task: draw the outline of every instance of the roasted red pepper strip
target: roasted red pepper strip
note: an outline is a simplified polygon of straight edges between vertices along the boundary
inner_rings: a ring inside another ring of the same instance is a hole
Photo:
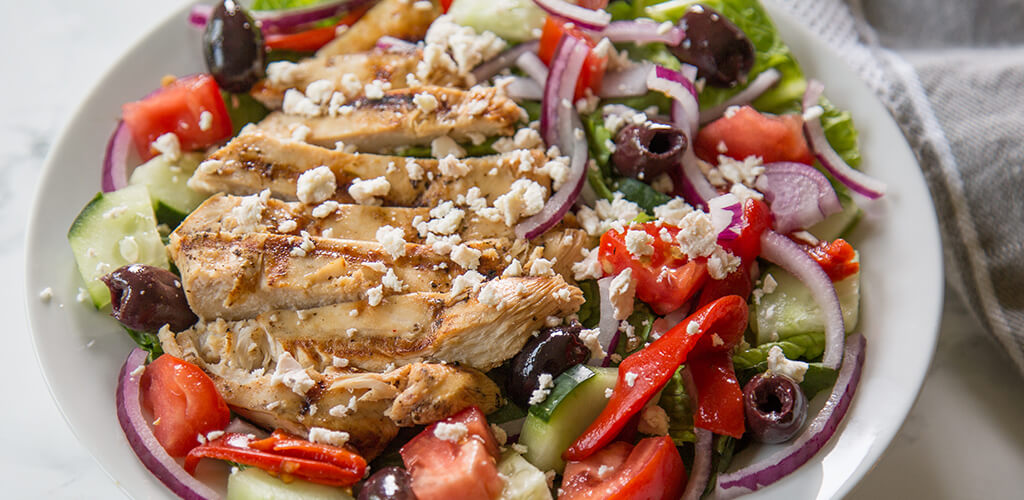
[[[200,459],[205,457],[231,461],[256,467],[276,476],[286,475],[316,483],[334,486],[349,486],[359,481],[365,473],[365,461],[358,457],[362,465],[354,470],[348,470],[331,463],[310,459],[283,455],[279,453],[263,451],[246,446],[241,446],[236,444],[250,442],[245,434],[230,433],[191,450],[185,459],[184,469],[193,475]]]
[[[339,26],[350,26],[360,19],[369,7],[356,10],[348,14],[333,25],[311,29],[295,33],[273,33],[265,35],[265,46],[270,50],[287,50],[303,52],[311,52],[319,49],[337,37],[337,30]]]
[[[742,437],[745,429],[743,401],[743,394],[735,375],[730,351],[722,351],[691,358],[687,363],[693,378],[697,393],[697,411],[694,417],[694,425],[713,432],[738,438]]]
[[[748,310],[745,299],[731,294],[705,306],[667,332],[661,337],[643,349],[629,356],[620,364],[615,389],[607,405],[600,415],[563,455],[566,460],[580,461],[612,442],[631,417],[640,411],[645,404],[663,387],[687,357],[702,335],[714,333],[730,338],[742,333],[747,324]],[[692,321],[697,328],[689,328]]]
[[[361,474],[365,470],[366,462],[362,457],[344,448],[309,441],[292,436],[279,429],[278,428],[270,437],[249,443],[249,447],[266,452],[270,452],[291,457],[314,460],[329,463],[350,471]]]
[[[813,247],[805,247],[806,252],[819,264],[834,283],[859,272],[859,263],[855,261],[856,253],[852,246],[843,239],[837,239],[831,242],[822,242]]]

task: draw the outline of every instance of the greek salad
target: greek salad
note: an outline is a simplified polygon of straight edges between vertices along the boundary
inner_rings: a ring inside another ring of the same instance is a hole
[[[831,104],[821,83],[806,77],[758,0],[228,0],[192,8],[187,21],[203,41],[204,74],[154,77],[154,92],[123,105],[101,169],[102,191],[83,208],[67,234],[84,284],[79,298],[114,317],[139,347],[128,354],[117,385],[117,418],[140,462],[181,498],[608,499],[734,497],[769,486],[807,463],[832,437],[854,397],[864,360],[865,339],[857,333],[861,254],[844,238],[862,215],[856,200],[884,197],[886,186],[860,172],[856,130],[849,113]],[[734,453],[759,443],[782,444],[769,458],[745,467],[730,467]],[[214,482],[194,477],[198,466],[225,463]],[[825,400],[815,415],[808,400]]]

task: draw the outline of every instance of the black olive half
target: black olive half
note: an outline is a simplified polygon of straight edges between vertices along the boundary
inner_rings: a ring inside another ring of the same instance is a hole
[[[616,136],[615,143],[616,148],[611,158],[616,170],[622,175],[650,182],[679,163],[688,145],[687,140],[682,131],[668,124],[655,121],[648,121],[641,124],[630,124],[622,128]]]
[[[107,285],[111,295],[112,316],[126,326],[137,331],[155,333],[166,324],[175,332],[182,331],[193,325],[198,319],[190,308],[178,277],[165,269],[141,264],[132,264],[118,269],[100,278]]]
[[[222,89],[234,93],[245,93],[258,81],[263,78],[265,65],[265,50],[262,32],[253,17],[236,0],[225,0],[215,7],[207,24],[203,38],[204,56],[208,70]]]
[[[582,327],[576,323],[569,326],[561,326],[545,329],[528,341],[524,347],[513,359],[511,365],[512,372],[509,380],[508,393],[510,400],[524,408],[527,407],[534,391],[539,388],[539,379],[542,374],[549,374],[553,379],[572,366],[585,362],[590,358],[590,351],[578,337]]]
[[[765,443],[779,443],[787,441],[796,435],[805,421],[807,414],[807,398],[797,383],[787,376],[773,373],[767,373],[756,376],[747,383],[743,390],[745,414],[748,428],[755,439]]]
[[[707,84],[718,87],[732,87],[746,81],[746,77],[754,63],[754,46],[746,35],[734,24],[716,11],[698,3],[690,7],[679,23],[686,34],[686,38],[680,45],[669,48],[677,58],[698,68],[698,78],[704,78]]]

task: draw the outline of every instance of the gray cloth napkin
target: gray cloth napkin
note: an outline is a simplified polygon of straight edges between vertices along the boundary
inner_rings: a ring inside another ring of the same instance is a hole
[[[918,159],[933,196],[942,233],[947,279],[995,339],[1024,374],[1024,3],[1019,0],[826,0],[769,0],[797,18],[839,53],[879,96],[900,125]]]

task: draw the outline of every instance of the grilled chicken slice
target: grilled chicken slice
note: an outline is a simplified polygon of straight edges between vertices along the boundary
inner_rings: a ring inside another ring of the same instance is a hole
[[[348,102],[365,96],[365,85],[375,81],[391,84],[391,91],[410,87],[407,75],[415,72],[421,57],[420,51],[410,52],[390,52],[377,49],[364,52],[321,57],[307,58],[297,63],[285,62],[272,63],[271,73],[274,77],[260,82],[250,91],[251,95],[270,109],[280,109],[286,90],[294,88],[305,93],[310,83],[323,80],[331,83],[335,92],[342,92]],[[426,75],[427,80],[415,83],[419,84],[445,86],[461,86],[463,78],[439,69]]]
[[[472,368],[436,363],[414,363],[380,373],[368,372],[334,366],[331,361],[314,366],[304,350],[287,351],[256,325],[236,326],[232,329],[224,320],[198,325],[201,335],[192,330],[176,335],[166,330],[159,335],[165,352],[195,364],[209,374],[226,401],[236,413],[268,429],[280,428],[305,437],[311,427],[321,427],[350,433],[349,443],[368,459],[377,456],[397,433],[399,427],[427,424],[447,417],[468,406],[479,406],[484,413],[494,411],[501,403],[500,390],[486,375]]]
[[[250,232],[237,235],[228,233],[184,233],[174,232],[168,250],[181,273],[183,286],[192,309],[199,317],[209,320],[216,318],[233,319],[250,318],[262,312],[278,309],[305,309],[340,302],[379,298],[401,292],[449,292],[454,279],[467,270],[425,244],[405,244],[404,255],[394,258],[377,242],[296,236],[258,232]],[[507,264],[503,258],[511,249],[506,239],[468,241],[467,246],[480,252],[478,272],[491,275],[500,274]],[[384,286],[383,279],[390,271],[399,282]]]
[[[345,203],[354,202],[348,191],[354,179],[371,179],[384,176],[391,187],[387,194],[378,199],[386,206],[431,206],[442,200],[454,200],[476,186],[489,204],[505,193],[516,180],[527,177],[550,191],[551,179],[537,170],[548,160],[543,151],[537,149],[461,160],[469,169],[463,176],[443,175],[439,160],[368,154],[353,154],[280,138],[258,132],[242,133],[203,162],[190,179],[188,185],[196,191],[207,194],[222,192],[237,195],[251,195],[269,188],[273,197],[291,201],[297,200],[296,189],[298,179],[302,173],[322,165],[328,166],[335,175],[338,188],[333,199]]]
[[[323,371],[335,356],[347,359],[350,367],[375,371],[417,362],[442,360],[488,371],[515,355],[533,332],[543,328],[548,317],[566,317],[577,311],[583,300],[582,292],[558,276],[498,278],[483,283],[476,292],[469,289],[467,298],[454,298],[448,293],[419,292],[387,296],[375,307],[364,301],[343,302],[310,309],[269,311],[247,320],[200,322],[197,326],[178,334],[179,338],[207,339],[210,324],[223,324],[227,335],[241,338],[251,336],[258,332],[270,340],[260,340],[260,345],[271,342],[295,353],[301,365]]]
[[[310,117],[274,112],[260,122],[259,128],[271,134],[289,138],[300,125],[310,129],[305,139],[309,143],[332,148],[339,142],[355,147],[362,152],[388,152],[400,147],[427,144],[439,137],[448,136],[459,142],[469,142],[475,138],[512,135],[515,131],[515,125],[527,115],[516,103],[495,87],[475,87],[466,91],[446,87],[425,86],[387,91],[381,99],[361,99],[354,101],[347,112],[336,115]],[[413,101],[416,95],[428,95],[437,101],[437,108],[427,112]]]
[[[374,47],[378,39],[385,35],[408,41],[418,41],[423,39],[430,25],[441,13],[437,0],[432,1],[428,10],[425,3],[414,3],[416,0],[382,0],[373,7],[357,22],[317,52],[316,57],[328,57],[334,55],[368,51]]]

